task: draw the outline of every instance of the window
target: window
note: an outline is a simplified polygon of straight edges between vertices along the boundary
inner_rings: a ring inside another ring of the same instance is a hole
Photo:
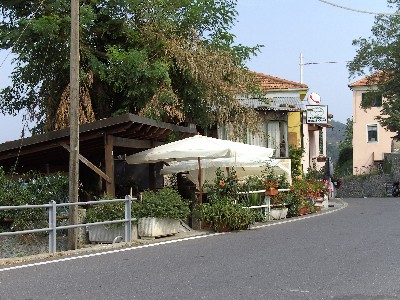
[[[261,146],[264,147],[266,146],[265,138],[267,135],[267,131],[266,133],[267,127],[265,123],[263,123],[259,125],[259,133],[254,133],[256,134],[251,133],[248,129],[247,134],[247,143],[251,145]]]
[[[233,129],[231,125],[232,124],[226,124],[228,125],[218,127],[217,130],[217,136],[219,139],[228,140],[232,140],[233,133]]]
[[[377,142],[378,140],[378,136],[377,125],[375,124],[371,124],[373,125],[367,125],[367,134],[368,142]]]
[[[378,107],[382,106],[382,94],[381,94],[377,92],[364,92],[366,93],[362,93],[362,101],[361,105],[363,108]]]
[[[267,140],[267,144],[266,146],[270,148],[275,149],[275,157],[279,158],[280,157],[288,157],[289,153],[288,140],[287,142],[288,128],[287,123],[282,121],[269,121],[267,124],[267,133],[268,135]]]

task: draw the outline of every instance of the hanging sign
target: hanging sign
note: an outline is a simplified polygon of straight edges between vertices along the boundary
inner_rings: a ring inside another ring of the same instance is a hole
[[[306,108],[306,118],[307,124],[327,124],[328,122],[328,106],[320,105],[307,105]]]

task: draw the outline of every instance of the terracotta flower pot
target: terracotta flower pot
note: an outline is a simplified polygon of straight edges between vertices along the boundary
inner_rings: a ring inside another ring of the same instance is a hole
[[[274,196],[278,194],[278,189],[274,188],[270,188],[266,189],[266,195],[269,196]]]
[[[298,212],[299,217],[300,216],[308,214],[308,208],[306,207],[301,207]]]
[[[201,221],[201,229],[211,229],[213,228],[212,224],[209,223],[205,221]]]
[[[216,232],[220,233],[224,232],[228,232],[232,231],[232,228],[228,226],[224,225],[221,225],[221,224],[217,227]]]

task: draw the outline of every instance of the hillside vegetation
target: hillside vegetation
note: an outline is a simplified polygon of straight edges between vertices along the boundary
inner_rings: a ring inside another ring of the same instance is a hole
[[[346,125],[345,124],[338,121],[331,120],[330,123],[334,127],[330,128],[327,128],[327,156],[332,158],[332,160],[335,164],[338,160],[339,154],[339,146],[341,141],[345,139],[345,129]]]

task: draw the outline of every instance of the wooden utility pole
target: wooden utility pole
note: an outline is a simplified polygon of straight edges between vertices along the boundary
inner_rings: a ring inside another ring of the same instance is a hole
[[[69,168],[69,202],[78,202],[79,172],[79,0],[71,0],[71,15],[70,60],[70,105],[69,109],[70,119],[70,145]],[[68,238],[69,249],[74,250],[78,248],[78,228],[69,229]],[[78,206],[70,206],[70,224],[73,225],[78,223]]]

